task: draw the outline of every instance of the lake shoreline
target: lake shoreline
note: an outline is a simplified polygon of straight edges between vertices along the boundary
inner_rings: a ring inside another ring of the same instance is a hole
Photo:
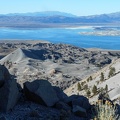
[[[80,35],[79,32],[89,32],[93,31],[94,28],[91,28],[94,26],[89,26],[85,25],[87,26],[72,27],[58,28],[48,28],[42,29],[44,28],[38,29],[30,29],[8,28],[0,28],[0,40],[34,40],[40,40],[47,41],[53,43],[60,43],[67,44],[79,47],[86,48],[96,48],[105,49],[116,50],[120,50],[120,37],[118,36],[96,36],[88,35],[90,36],[84,35]]]
[[[48,41],[44,40],[40,40],[26,39],[27,40],[19,39],[0,39],[0,43],[37,43],[35,44],[40,43],[51,43],[53,42]],[[117,52],[118,51],[119,53],[120,50],[107,49],[95,48],[94,47],[92,48],[79,47],[71,44],[59,43],[54,43],[52,44],[62,44],[74,46],[76,47],[85,49],[89,51],[98,51],[96,52],[100,51],[105,52],[106,51],[107,52],[112,51],[113,52]]]
[[[21,24],[23,23],[14,24],[16,23],[12,23],[10,24],[0,24],[0,28],[8,28],[23,29],[33,29],[48,28],[75,28],[82,27],[80,28],[89,27],[99,27],[103,26],[108,27],[120,27],[120,24],[116,23],[36,23],[38,24],[34,23],[30,24],[32,23],[27,23]]]

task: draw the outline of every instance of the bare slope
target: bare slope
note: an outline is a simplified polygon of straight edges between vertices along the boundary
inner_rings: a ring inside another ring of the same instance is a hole
[[[108,93],[111,100],[114,100],[120,97],[120,59],[118,59],[114,61],[109,65],[105,67],[99,71],[95,73],[91,74],[92,80],[87,81],[89,77],[88,77],[84,79],[79,82],[81,84],[82,82],[86,82],[85,83],[84,85],[88,85],[88,88],[91,92],[90,102],[91,101],[92,101],[96,100],[98,96],[96,95],[94,96],[92,92],[92,90],[93,86],[96,85],[98,89],[98,93],[101,91],[99,90],[103,90],[104,93],[106,91],[102,89],[104,89],[107,84],[108,86],[108,90],[107,94]],[[67,93],[67,95],[76,94],[82,94],[87,96],[86,91],[87,91],[86,88],[80,91],[78,91],[78,83],[76,83],[70,87],[63,92]],[[109,76],[110,74],[110,70],[111,68],[115,68],[115,73],[114,71],[113,75]],[[104,80],[102,82],[101,79],[101,74],[102,72],[104,76]]]

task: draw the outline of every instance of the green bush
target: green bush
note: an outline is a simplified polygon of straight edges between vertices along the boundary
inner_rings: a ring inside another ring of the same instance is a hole
[[[77,90],[80,91],[82,90],[81,84],[78,82],[77,86]]]
[[[92,91],[94,95],[97,93],[97,86],[94,85]]]
[[[104,81],[104,76],[103,72],[101,72],[100,81]]]
[[[87,82],[89,82],[89,78],[87,78]]]
[[[89,78],[89,80],[92,80],[93,79],[91,75]]]
[[[110,67],[109,75],[108,76],[109,78],[113,76],[114,76],[115,72],[116,71],[114,67]]]
[[[84,84],[84,82],[81,82],[82,87]]]
[[[86,90],[88,89],[88,85],[87,84],[83,86],[83,89]]]
[[[105,86],[105,90],[107,93],[108,89],[108,85]]]
[[[92,95],[91,94],[90,90],[88,90],[87,89],[86,94],[88,98]]]

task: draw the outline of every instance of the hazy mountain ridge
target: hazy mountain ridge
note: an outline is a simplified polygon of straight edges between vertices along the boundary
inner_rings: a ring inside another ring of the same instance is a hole
[[[49,16],[60,16],[73,17],[77,17],[77,16],[72,14],[63,12],[55,11],[46,11],[44,12],[35,12],[21,13],[14,13],[4,14],[2,15],[8,16],[34,16],[39,17],[37,16],[41,17],[40,16],[42,17]],[[1,15],[3,14],[0,14]]]
[[[17,14],[0,15],[0,26],[10,26],[10,25],[12,26],[17,25],[15,26],[29,25],[27,26],[33,25],[33,26],[35,25],[47,23],[48,24],[64,23],[64,24],[73,23],[85,23],[89,24],[96,23],[120,23],[119,20],[120,22],[120,12],[108,14],[95,15],[87,16],[81,16],[77,17],[73,15],[65,13],[57,12],[44,12],[46,13],[42,12],[44,13],[29,13],[19,14],[15,13]]]

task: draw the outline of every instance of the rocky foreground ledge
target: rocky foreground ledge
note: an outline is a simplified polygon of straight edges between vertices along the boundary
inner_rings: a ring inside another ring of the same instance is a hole
[[[23,90],[21,87],[16,81],[13,76],[10,75],[8,71],[5,67],[4,65],[0,65],[0,119],[3,120],[13,120],[15,119],[24,120],[66,120],[89,119],[90,115],[89,110],[90,112],[91,106],[89,103],[88,99],[83,96],[73,95],[69,97],[58,87],[52,86],[51,85],[47,80],[36,80],[32,82],[25,82],[24,85]]]
[[[22,89],[21,87],[16,81],[13,76],[10,75],[8,70],[7,69],[4,65],[0,65],[0,120],[89,120],[95,116],[95,115],[99,115],[96,110],[95,107],[99,108],[98,103],[96,107],[94,106],[96,105],[90,105],[89,101],[86,97],[79,95],[73,95],[68,97],[59,87],[53,86],[46,80],[38,79],[40,80],[35,80],[31,82],[25,82]],[[99,98],[100,100],[98,101],[103,101],[102,104],[100,102],[100,109],[101,107],[105,109],[107,104],[110,105],[110,110],[114,109],[113,110],[111,115],[115,115],[115,120],[117,120],[118,116],[116,118],[116,114],[119,115],[120,113],[120,106],[116,105],[114,106],[113,102],[108,99],[104,99],[101,95]]]

